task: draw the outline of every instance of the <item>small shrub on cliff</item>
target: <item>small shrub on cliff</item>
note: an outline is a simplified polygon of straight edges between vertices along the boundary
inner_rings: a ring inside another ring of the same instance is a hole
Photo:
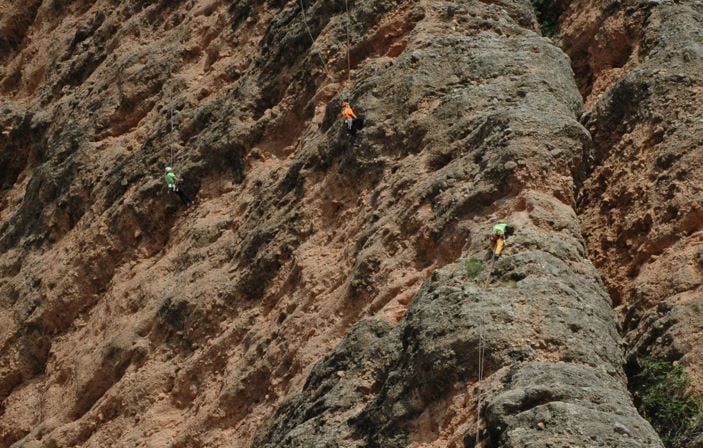
[[[675,366],[666,360],[650,358],[643,358],[638,361],[640,373],[634,376],[633,381],[634,395],[640,412],[652,425],[658,433],[667,448],[681,448],[690,447],[689,442],[703,431],[703,403],[686,393],[691,382],[681,366]]]
[[[540,24],[541,31],[544,36],[552,36],[556,29],[559,18],[561,14],[561,10],[557,4],[558,0],[531,0],[534,9],[538,20]]]
[[[476,278],[483,270],[484,266],[482,262],[473,257],[471,257],[464,262],[465,270],[468,277],[472,279]]]

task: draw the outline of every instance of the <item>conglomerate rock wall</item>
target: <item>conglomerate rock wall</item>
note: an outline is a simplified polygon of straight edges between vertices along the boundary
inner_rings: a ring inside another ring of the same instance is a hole
[[[703,190],[703,114],[701,108],[703,77],[703,4],[695,1],[597,1],[593,2],[573,1],[566,13],[558,36],[569,54],[584,61],[580,84],[589,105],[583,119],[593,138],[588,175],[578,202],[591,259],[601,271],[617,307],[621,328],[627,342],[629,370],[637,374],[637,358],[652,356],[678,363],[686,369],[695,395],[703,393],[703,208],[700,198]]]
[[[572,71],[569,57],[539,33],[530,1],[348,0],[294,0],[179,1],[33,0],[0,5],[0,348],[0,446],[33,447],[93,446],[196,447],[228,446],[429,447],[482,446],[593,446],[660,447],[656,433],[636,412],[626,386],[624,351],[607,291],[586,251],[593,251],[588,211],[584,239],[576,211],[576,194],[596,170],[595,152],[612,122],[591,114],[587,129],[580,124],[583,92],[595,83]],[[498,220],[511,221],[518,229],[502,257],[474,277],[465,268],[485,256],[487,229]],[[348,94],[368,125],[355,141],[344,134],[338,119],[341,98]],[[195,204],[188,209],[164,189],[162,177],[166,165],[172,165]],[[478,384],[479,340],[485,340],[485,380]]]

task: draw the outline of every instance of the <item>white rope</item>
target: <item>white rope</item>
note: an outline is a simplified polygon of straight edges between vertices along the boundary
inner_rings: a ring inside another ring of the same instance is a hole
[[[175,161],[174,155],[175,137],[174,133],[173,110],[173,99],[174,95],[171,91],[170,105],[169,110],[170,108],[170,141],[171,139],[170,146],[170,166],[175,169],[174,163]],[[172,77],[172,65],[173,64],[169,63],[169,79],[173,78]]]
[[[477,398],[476,413],[476,437],[475,446],[478,447],[480,440],[480,424],[481,420],[480,415],[481,410],[482,394],[481,385],[484,378],[485,354],[485,342],[484,329],[485,315],[483,311],[481,311],[479,322],[478,364]],[[495,250],[492,250],[492,254],[491,263],[489,271],[489,275],[484,283],[483,288],[485,290],[492,274],[496,257]]]
[[[304,5],[303,0],[299,0],[301,8],[303,19],[304,25],[309,36],[311,41],[311,51],[313,51],[312,48],[315,44],[315,40],[313,36],[310,28],[308,24],[306,12]],[[328,67],[321,53],[317,50],[317,54],[322,64],[326,74],[329,78],[329,72]]]
[[[483,380],[484,370],[484,356],[485,352],[484,329],[483,315],[482,314],[479,324],[479,335],[478,356],[479,360],[478,371],[477,394],[476,417],[476,439],[475,446],[478,447],[480,440],[480,424],[481,420],[480,415],[481,409],[482,395],[481,384]]]
[[[347,65],[348,81],[351,89],[351,74],[350,51],[350,36],[351,16],[349,10],[348,4],[348,0],[345,0],[345,6],[347,19],[346,24],[347,50]]]

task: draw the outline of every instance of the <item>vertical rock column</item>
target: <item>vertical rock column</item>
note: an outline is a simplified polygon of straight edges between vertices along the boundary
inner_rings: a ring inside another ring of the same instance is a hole
[[[407,88],[412,94],[408,109],[431,102],[428,119],[414,122],[430,135],[449,135],[449,140],[427,139],[417,156],[431,165],[441,159],[439,172],[449,166],[473,173],[452,183],[452,197],[441,194],[429,202],[434,212],[468,226],[466,249],[457,261],[435,272],[414,298],[405,318],[396,328],[374,319],[360,322],[337,348],[314,368],[302,392],[280,407],[271,421],[259,433],[254,447],[314,446],[347,447],[475,446],[479,339],[485,339],[486,353],[479,438],[484,446],[525,447],[576,446],[661,447],[653,428],[638,415],[627,392],[622,352],[609,297],[596,270],[587,258],[575,208],[573,174],[583,170],[582,156],[591,139],[578,120],[582,102],[567,57],[533,29],[534,18],[528,1],[467,2],[422,1],[427,14],[394,65],[364,80],[380,89],[390,89],[407,68],[445,81],[441,88],[419,75]],[[500,260],[480,263],[486,250],[485,231],[498,220],[510,222],[518,229]],[[465,262],[484,266],[478,275],[468,273]]]
[[[628,347],[628,357],[633,373],[637,373],[637,360],[647,355],[682,364],[690,374],[694,391],[703,393],[702,295],[703,273],[703,207],[701,203],[703,114],[700,107],[703,78],[703,6],[697,1],[633,1],[620,2],[615,8],[608,2],[572,2],[563,19],[559,36],[563,46],[581,69],[582,83],[589,107],[583,121],[594,137],[590,175],[583,188],[579,207],[590,252],[616,302]],[[608,52],[608,48],[620,49],[618,56]]]

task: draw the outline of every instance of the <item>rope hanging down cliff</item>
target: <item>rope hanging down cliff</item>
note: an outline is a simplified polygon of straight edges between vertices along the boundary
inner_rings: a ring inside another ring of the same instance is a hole
[[[169,109],[170,131],[170,141],[169,145],[170,149],[170,167],[174,167],[175,157],[174,151],[175,143],[174,136],[173,105],[173,100],[174,96],[173,91],[170,98]],[[169,63],[169,79],[172,79],[172,65],[173,64]]]
[[[479,320],[479,331],[478,354],[478,369],[477,392],[476,419],[476,439],[475,446],[479,446],[480,438],[480,416],[482,396],[481,384],[484,376],[485,354],[485,344],[484,329],[485,315],[482,309]],[[490,266],[488,273],[489,275],[484,283],[482,287],[485,290],[487,288],[490,277],[492,274],[495,262],[496,253],[493,253]]]
[[[342,116],[344,120],[344,126],[347,131],[353,138],[357,132],[363,129],[364,125],[364,119],[355,115],[350,105],[352,80],[351,73],[351,17],[348,0],[344,0],[346,20],[344,26],[346,37],[346,66],[347,75],[346,80],[336,79],[337,82],[342,82],[343,86],[342,97],[343,101],[342,108]],[[308,23],[304,0],[299,0],[304,26],[311,41],[311,51],[315,44],[315,40]],[[336,80],[330,75],[327,63],[318,50],[317,54],[324,68],[327,77],[334,81]],[[349,91],[346,91],[348,87]]]
[[[347,59],[347,74],[348,82],[351,89],[351,74],[350,51],[350,34],[351,16],[349,10],[348,4],[348,0],[345,0],[345,4],[346,16],[347,19],[345,29],[346,29],[347,49],[346,47]]]
[[[169,146],[170,156],[170,164],[165,169],[165,173],[164,178],[168,191],[177,195],[186,207],[191,205],[192,201],[189,197],[180,187],[178,178],[174,170],[175,164],[175,143],[174,108],[174,94],[172,90],[169,102],[169,118],[170,126],[169,137],[166,139]],[[172,64],[169,62],[169,79],[172,79]]]
[[[484,334],[484,320],[482,315],[479,322],[479,334],[478,357],[478,370],[477,393],[476,418],[476,439],[475,446],[479,446],[480,438],[480,428],[481,416],[480,418],[482,395],[481,384],[483,380],[484,370],[485,347]]]
[[[350,86],[351,84],[351,59],[350,55],[351,39],[350,31],[351,21],[351,16],[348,3],[348,0],[344,0],[346,20],[345,24],[346,44],[347,81]],[[299,0],[302,16],[304,26],[311,41],[311,47],[315,45],[315,40],[308,22],[306,10],[304,4],[304,0]],[[327,77],[333,79],[330,75],[329,67],[322,55],[320,51],[316,51],[317,54],[322,64]]]
[[[299,0],[300,5],[303,19],[304,26],[310,38],[311,42],[311,48],[315,44],[315,40],[313,36],[310,28],[308,24],[306,12],[303,0]],[[329,70],[326,62],[319,51],[316,51],[317,54],[323,66],[326,76],[331,78]]]

